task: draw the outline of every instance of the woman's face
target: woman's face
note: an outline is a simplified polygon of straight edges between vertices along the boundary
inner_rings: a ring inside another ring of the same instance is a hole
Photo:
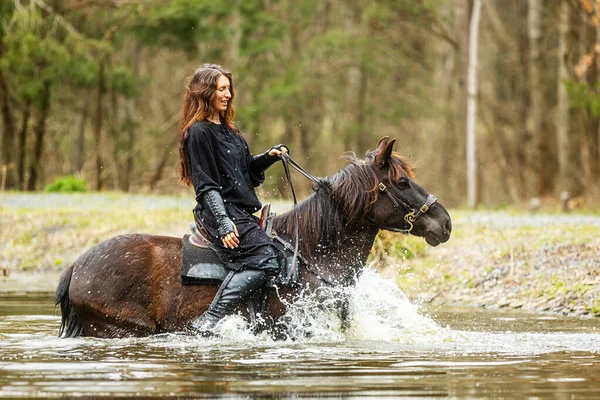
[[[230,99],[231,99],[230,82],[226,76],[222,75],[217,79],[217,86],[215,96],[213,103],[213,107],[215,111],[219,112],[219,113],[226,110]]]

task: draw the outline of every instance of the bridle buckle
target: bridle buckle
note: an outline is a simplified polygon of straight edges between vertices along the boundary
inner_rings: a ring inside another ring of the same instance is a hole
[[[404,217],[404,220],[409,223],[411,223],[415,221],[416,220],[415,211],[414,209],[411,209],[411,211],[407,213]]]
[[[379,190],[383,192],[388,189],[384,183],[380,182],[378,185]]]

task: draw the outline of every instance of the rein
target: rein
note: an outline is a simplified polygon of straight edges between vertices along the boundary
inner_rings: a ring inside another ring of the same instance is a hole
[[[289,169],[289,165],[290,165],[312,182],[316,184],[320,184],[319,180],[306,171],[299,165],[287,154],[282,152],[281,157],[286,177],[292,193],[293,201],[293,207],[292,211],[294,215],[294,244],[293,249],[290,244],[275,234],[275,238],[289,250],[293,251],[292,264],[287,276],[286,279],[293,282],[297,280],[298,276],[298,258],[300,258],[305,264],[307,270],[321,280],[330,286],[335,286],[331,281],[321,276],[315,271],[313,269],[311,264],[305,258],[300,255],[298,250],[299,244],[299,227],[298,215],[296,211],[297,201]]]

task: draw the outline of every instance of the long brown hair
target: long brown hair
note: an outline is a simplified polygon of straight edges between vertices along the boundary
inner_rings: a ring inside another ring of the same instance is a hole
[[[223,75],[229,79],[231,97],[228,103],[226,110],[220,113],[220,117],[221,123],[226,125],[237,134],[237,129],[232,121],[235,114],[234,108],[232,103],[234,98],[234,90],[232,74],[220,66],[215,64],[205,64],[196,70],[190,80],[185,92],[183,106],[183,113],[180,128],[180,152],[179,169],[181,182],[189,186],[192,184],[189,162],[189,156],[187,153],[186,144],[189,128],[197,121],[202,121],[213,115],[213,103],[216,96],[217,82],[218,78]]]

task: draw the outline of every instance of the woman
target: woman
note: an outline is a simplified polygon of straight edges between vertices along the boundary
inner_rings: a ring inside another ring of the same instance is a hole
[[[251,155],[247,143],[233,123],[234,109],[232,104],[234,93],[232,75],[220,66],[212,64],[206,64],[196,70],[190,81],[184,97],[179,166],[183,183],[194,187],[197,204],[193,213],[213,238],[214,245],[220,257],[227,267],[236,271],[230,281],[224,283],[219,297],[204,314],[192,322],[191,327],[202,333],[210,333],[218,321],[232,311],[243,300],[270,279],[276,276],[279,270],[276,249],[271,240],[258,225],[258,219],[252,215],[262,207],[253,188],[264,182],[264,171],[279,159],[282,151],[287,153],[287,148],[280,144],[257,156]]]

